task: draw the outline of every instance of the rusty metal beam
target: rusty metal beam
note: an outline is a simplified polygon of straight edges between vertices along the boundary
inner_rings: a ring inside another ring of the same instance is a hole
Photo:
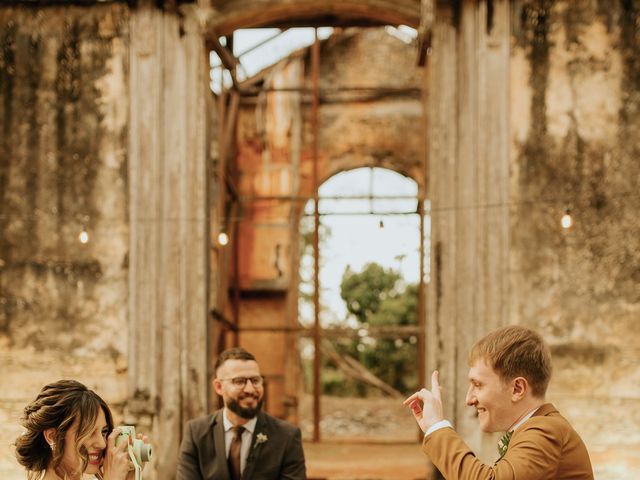
[[[420,23],[417,30],[418,34],[418,53],[417,64],[423,67],[426,63],[426,58],[431,47],[433,26],[435,22],[436,6],[436,0],[421,0],[421,6]]]
[[[234,90],[239,90],[239,83],[236,74],[237,67],[240,63],[230,50],[221,44],[217,35],[214,34],[207,37],[206,45],[209,50],[213,50],[217,54],[221,61],[223,66],[229,71],[232,81]]]
[[[313,165],[312,179],[314,202],[314,229],[313,242],[314,264],[314,289],[313,293],[314,311],[314,354],[313,377],[314,388],[313,399],[313,442],[320,442],[320,396],[321,392],[320,371],[321,364],[320,337],[320,305],[319,294],[320,290],[319,275],[320,262],[319,257],[319,230],[320,226],[318,186],[318,163],[319,159],[318,142],[319,114],[319,98],[320,43],[317,30],[315,30],[315,39],[311,51],[311,72],[313,89],[312,112],[311,118],[312,124],[313,146],[312,145]]]
[[[409,338],[413,336],[418,337],[421,332],[419,326],[389,326],[373,327],[369,326],[367,330],[366,336],[374,338]],[[301,326],[296,327],[286,326],[256,326],[239,328],[243,332],[282,332],[291,333],[295,332],[304,337],[313,337],[315,334],[315,329]],[[335,327],[322,329],[320,334],[321,338],[342,338],[346,337],[353,338],[358,338],[362,337],[361,329],[353,328],[345,328]],[[231,330],[235,330],[235,326],[230,322],[224,325]]]
[[[233,269],[234,273],[233,280],[233,299],[232,303],[233,321],[236,328],[233,331],[233,346],[239,346],[240,314],[240,284],[239,259],[240,255],[239,234],[239,221],[232,221],[231,223],[232,227],[231,238],[230,238],[233,249]],[[231,208],[232,215],[234,214],[238,207],[238,203],[233,201]]]
[[[378,212],[369,210],[371,211],[357,212],[327,212],[319,213],[319,217],[328,216],[362,216],[366,215],[375,216],[384,216],[407,215],[418,215],[418,211],[392,211]],[[313,214],[306,214],[303,216],[310,216]]]
[[[419,263],[418,307],[418,382],[417,389],[421,388],[426,376],[426,338],[425,334],[426,324],[426,309],[425,286],[425,241],[424,228],[425,224],[424,217],[424,199],[420,199],[418,207],[418,212],[420,216],[420,237],[419,252],[420,256]]]
[[[377,0],[373,1],[351,0],[299,0],[295,1],[253,0],[217,0],[215,4],[214,10],[209,16],[205,30],[205,35],[210,35],[212,31],[223,35],[240,28],[296,26],[308,26],[312,27],[325,26],[392,25],[406,25],[416,28],[420,21],[420,0]]]
[[[229,49],[221,44],[217,35],[213,35],[209,38],[207,38],[207,47],[211,50],[215,51],[221,61],[223,66],[229,70],[235,70],[239,64],[238,60]]]
[[[414,200],[418,201],[419,197],[412,195],[344,195],[346,196],[327,195],[327,196],[318,196],[319,201],[326,200]],[[283,195],[241,195],[239,198],[243,201],[269,200],[276,201],[307,201],[311,199],[307,196]]]
[[[363,92],[386,93],[393,93],[400,94],[404,93],[417,94],[421,94],[422,88],[418,87],[401,87],[369,86],[339,86],[337,87],[324,87],[318,90],[321,95],[326,94],[345,92]],[[313,87],[297,86],[289,87],[263,87],[243,88],[243,94],[257,94],[265,92],[275,92],[314,93]]]
[[[233,164],[235,152],[235,136],[238,115],[240,95],[237,89],[228,94],[224,89],[218,98],[219,128],[218,144],[219,148],[219,161],[217,174],[218,180],[224,182],[223,204],[228,203],[227,192],[231,197],[231,205],[229,215],[220,215],[225,222],[225,227],[230,238],[231,248],[231,258],[233,269],[232,300],[231,304],[234,329],[231,330],[233,335],[233,345],[237,346],[239,342],[240,308],[239,261],[240,250],[239,241],[239,224],[237,220],[238,204],[238,192],[233,177],[236,169],[228,166]],[[216,37],[215,43],[222,47]]]
[[[223,129],[220,148],[222,168],[221,173],[223,176],[227,189],[231,194],[234,201],[238,199],[239,195],[238,189],[236,183],[227,166],[231,162],[234,151],[233,146],[237,124],[238,114],[240,99],[240,93],[234,89],[230,95],[229,105],[225,115],[224,122],[221,126]]]

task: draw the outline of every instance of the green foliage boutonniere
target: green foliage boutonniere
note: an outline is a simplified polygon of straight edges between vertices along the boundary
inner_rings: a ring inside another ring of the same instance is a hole
[[[506,454],[510,440],[511,436],[512,436],[513,432],[507,432],[506,434],[502,436],[498,443],[498,450],[501,458]]]

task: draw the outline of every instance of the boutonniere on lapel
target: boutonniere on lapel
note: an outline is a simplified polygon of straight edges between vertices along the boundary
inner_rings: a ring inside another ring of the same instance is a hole
[[[268,437],[266,434],[262,433],[258,433],[256,436],[256,438],[253,449],[266,442],[267,442],[268,438]]]
[[[257,433],[253,446],[247,459],[247,463],[252,463],[260,451],[259,446],[267,442],[268,438],[267,434],[261,433]]]
[[[501,458],[506,454],[510,440],[511,437],[513,433],[512,431],[506,433],[506,434],[502,436],[498,443],[498,449],[500,457]]]

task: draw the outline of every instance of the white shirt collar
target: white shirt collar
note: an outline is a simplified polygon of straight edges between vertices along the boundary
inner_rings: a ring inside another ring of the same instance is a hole
[[[228,418],[228,409],[224,406],[223,413],[223,422],[225,433],[235,426]],[[255,429],[257,421],[257,417],[254,417],[242,426],[252,434]]]
[[[535,413],[540,407],[537,407],[533,409],[528,413],[513,426],[508,430],[512,432],[513,432],[518,428],[526,421],[534,415]]]

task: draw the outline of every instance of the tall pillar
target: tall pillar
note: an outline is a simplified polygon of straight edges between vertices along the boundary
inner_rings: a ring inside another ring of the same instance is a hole
[[[180,13],[158,10],[153,1],[143,1],[131,12],[129,178],[130,207],[129,346],[129,369],[128,400],[125,420],[140,423],[140,428],[151,429],[156,449],[154,478],[165,479],[174,478],[182,428],[184,421],[207,412],[207,271],[208,251],[205,96],[208,92],[207,57],[194,9],[183,6]]]
[[[449,4],[438,5],[433,36],[433,54],[429,63],[430,77],[430,185],[432,212],[432,261],[427,320],[427,372],[439,368],[445,391],[445,415],[453,420],[457,429],[477,451],[482,452],[484,443],[473,410],[465,406],[469,349],[477,339],[493,328],[507,323],[509,264],[508,147],[509,53],[509,4],[508,0],[494,1],[490,10],[486,1],[464,0],[453,7]],[[490,460],[494,452],[487,450],[485,459]]]

